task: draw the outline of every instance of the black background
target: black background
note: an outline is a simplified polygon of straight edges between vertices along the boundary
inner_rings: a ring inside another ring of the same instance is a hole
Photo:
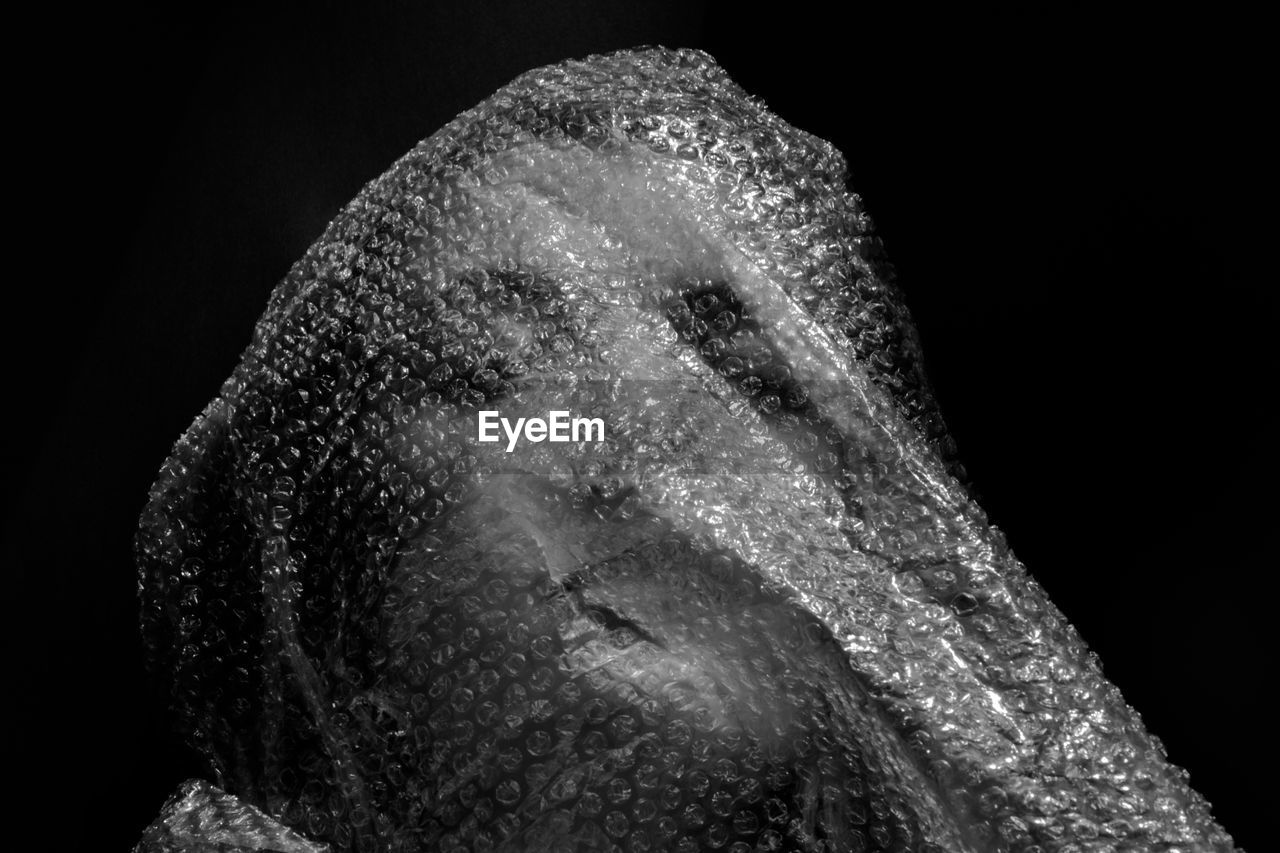
[[[849,158],[852,184],[876,219],[924,338],[928,369],[983,504],[1143,717],[1241,844],[1262,849],[1273,738],[1263,693],[1273,643],[1262,643],[1274,605],[1268,540],[1275,503],[1264,495],[1273,455],[1269,368],[1262,356],[1274,305],[1260,271],[1245,262],[1261,246],[1261,125],[1274,100],[1263,98],[1257,22],[1227,17],[1006,16],[986,11],[893,20],[853,4],[838,15],[780,3],[766,17],[744,5],[559,3],[555,4],[401,4],[306,11],[58,14],[14,36],[25,60],[10,60],[11,211],[4,458],[7,667],[5,765],[23,797],[10,825],[46,833],[46,845],[126,849],[179,781],[201,768],[172,738],[139,663],[130,539],[148,487],[171,445],[231,370],[272,287],[344,203],[409,147],[522,71],[569,57],[643,44],[702,47],[789,122],[833,141]]]

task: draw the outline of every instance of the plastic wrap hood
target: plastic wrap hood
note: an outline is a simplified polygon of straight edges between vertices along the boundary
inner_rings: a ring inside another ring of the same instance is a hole
[[[143,627],[154,671],[170,686],[173,712],[223,792],[191,791],[170,808],[215,801],[279,826],[230,837],[243,847],[317,843],[343,850],[1219,850],[1231,841],[967,493],[923,370],[916,334],[838,151],[773,116],[702,53],[653,48],[530,71],[411,150],[348,204],[276,289],[235,372],[175,448],[154,487],[137,535]],[[526,430],[513,441],[480,442],[482,411],[516,422],[563,412],[602,427],[559,442]]]

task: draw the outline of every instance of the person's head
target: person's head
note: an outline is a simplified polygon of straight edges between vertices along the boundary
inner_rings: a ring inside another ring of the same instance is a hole
[[[571,62],[527,73],[411,151],[345,209],[276,290],[239,367],[175,450],[154,489],[138,536],[145,636],[183,727],[230,791],[337,849],[944,850],[1051,847],[1072,834],[1123,843],[1187,843],[1225,838],[965,491],[924,372],[915,332],[837,151],[782,121],[744,93],[703,53],[654,49]]]

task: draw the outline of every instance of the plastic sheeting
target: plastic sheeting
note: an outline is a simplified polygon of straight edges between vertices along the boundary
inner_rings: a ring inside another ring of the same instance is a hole
[[[969,496],[923,372],[916,334],[838,151],[771,115],[700,52],[651,49],[532,70],[413,149],[342,211],[275,291],[238,368],[178,444],[155,485],[138,536],[143,625],[154,670],[170,683],[173,712],[233,805],[338,850],[1005,850],[1230,849],[1230,840]],[[478,412],[493,410],[512,421],[562,411],[603,421],[605,440],[478,442]],[[270,829],[242,848],[285,850]],[[169,818],[190,827],[194,808],[179,797]],[[143,849],[182,849],[151,829]]]

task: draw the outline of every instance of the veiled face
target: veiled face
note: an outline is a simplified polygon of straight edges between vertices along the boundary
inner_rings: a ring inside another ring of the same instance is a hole
[[[531,71],[417,147],[350,204],[277,289],[240,367],[181,444],[157,484],[139,536],[146,626],[156,665],[173,678],[175,708],[230,790],[313,838],[356,849],[948,850],[1230,844],[955,478],[951,447],[924,377],[913,329],[835,150],[767,113],[700,53],[645,50]],[[476,420],[485,409],[512,420],[563,411],[604,422],[604,442],[479,443]]]

